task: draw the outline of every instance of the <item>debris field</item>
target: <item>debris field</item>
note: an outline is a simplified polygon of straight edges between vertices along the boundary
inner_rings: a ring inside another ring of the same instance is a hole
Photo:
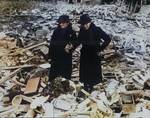
[[[90,5],[78,3],[74,4],[68,4],[67,2],[57,1],[57,4],[42,2],[39,3],[38,7],[30,11],[26,10],[19,13],[15,11],[10,15],[2,15],[0,19],[0,117],[53,117],[74,118],[78,117],[93,118],[150,118],[150,41],[149,37],[150,23],[150,5],[142,5],[140,11],[136,13],[128,10],[128,6],[123,2],[118,0],[115,4],[94,5]],[[78,36],[80,25],[78,23],[79,17],[86,12],[92,18],[92,22],[103,29],[112,38],[111,42],[108,46],[102,53],[102,65],[103,81],[95,86],[93,92],[89,93],[83,89],[83,84],[79,80],[80,51],[82,45],[78,46],[73,53],[72,77],[71,80],[67,80],[61,77],[57,77],[54,81],[49,82],[49,72],[51,65],[47,62],[47,57],[52,34],[54,30],[58,25],[57,20],[60,15],[65,14],[70,15],[72,26]]]

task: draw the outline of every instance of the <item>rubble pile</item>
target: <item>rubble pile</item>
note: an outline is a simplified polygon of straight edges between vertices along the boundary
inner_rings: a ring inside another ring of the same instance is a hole
[[[68,85],[71,85],[69,84],[69,80],[62,80],[62,77],[57,77],[57,78],[44,88],[41,94],[44,96],[46,96],[50,95],[50,97],[49,101],[54,100],[52,99],[56,98],[61,94],[67,94],[68,92],[72,93],[75,88],[72,87]]]
[[[68,117],[114,118],[135,118],[140,117],[145,118],[149,118],[150,114],[150,76],[149,59],[150,53],[149,36],[150,16],[149,18],[150,11],[148,6],[142,6],[142,7],[139,13],[128,12],[122,2],[116,2],[116,4],[108,5],[98,5],[70,4],[58,1],[58,4],[52,4],[40,3],[38,8],[28,11],[23,11],[19,14],[1,17],[0,22],[0,27],[2,30],[0,33],[0,110],[0,117]],[[80,15],[84,13],[88,13],[96,25],[101,27],[104,31],[110,35],[112,41],[106,49],[102,53],[102,62],[103,82],[95,86],[93,92],[89,93],[82,89],[83,84],[79,82],[79,75],[80,53],[81,45],[73,52],[73,62],[72,81],[58,76],[53,82],[49,83],[49,70],[51,65],[47,61],[48,47],[50,43],[51,36],[54,30],[57,26],[57,20],[60,15],[65,14],[70,16],[72,25],[78,36],[80,26],[78,22]],[[143,11],[145,7],[147,11]]]

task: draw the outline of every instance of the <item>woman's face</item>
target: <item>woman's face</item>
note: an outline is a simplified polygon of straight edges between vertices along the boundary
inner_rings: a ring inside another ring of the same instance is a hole
[[[81,26],[86,30],[88,30],[90,26],[91,22],[88,23]]]
[[[67,27],[69,23],[60,23],[60,27],[62,28],[66,28]]]

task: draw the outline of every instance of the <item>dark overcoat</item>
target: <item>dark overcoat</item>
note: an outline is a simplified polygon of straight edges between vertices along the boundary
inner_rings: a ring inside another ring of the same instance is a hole
[[[76,34],[74,30],[72,28],[70,23],[67,27],[68,28],[62,29],[58,24],[58,27],[54,32],[52,36],[50,45],[49,49],[49,53],[48,58],[52,60],[51,62],[51,66],[49,78],[50,81],[54,80],[56,77],[61,76],[67,79],[71,79],[72,65],[72,51],[71,49],[69,53],[66,53],[64,49],[67,44],[72,43],[74,45],[75,40],[76,42]]]
[[[99,27],[96,27],[92,22],[88,30],[85,30],[81,27],[78,38],[78,40],[82,45],[80,61],[80,81],[88,84],[93,86],[101,82],[102,80],[101,63],[101,57],[97,55],[97,52],[103,51],[108,45],[109,44],[111,40],[109,36]]]

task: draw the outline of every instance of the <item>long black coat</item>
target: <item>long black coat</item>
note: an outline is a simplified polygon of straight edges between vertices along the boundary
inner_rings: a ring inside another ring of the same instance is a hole
[[[86,83],[90,85],[95,85],[101,82],[102,80],[101,63],[101,57],[97,55],[97,52],[103,51],[108,45],[109,44],[111,40],[109,36],[99,27],[96,27],[92,22],[88,30],[85,30],[81,27],[78,38],[78,40],[82,45],[81,53],[80,64],[80,81]],[[104,40],[101,40],[102,39]],[[103,45],[100,45],[101,44]]]
[[[51,65],[49,80],[51,81],[55,79],[56,77],[61,76],[67,79],[71,79],[72,65],[72,50],[70,50],[70,53],[66,53],[64,49],[67,44],[72,43],[74,45],[75,40],[76,42],[76,34],[74,30],[72,29],[71,24],[69,24],[66,29],[62,29],[58,24],[58,27],[54,32],[52,36],[50,45],[49,49],[49,53],[48,58],[52,60]]]

